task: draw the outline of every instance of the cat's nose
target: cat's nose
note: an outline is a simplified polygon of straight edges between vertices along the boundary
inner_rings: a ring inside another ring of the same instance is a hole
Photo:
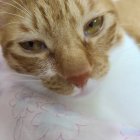
[[[88,72],[78,75],[70,77],[67,78],[67,80],[76,86],[80,88],[84,87],[86,84],[90,76],[90,74],[91,73]]]

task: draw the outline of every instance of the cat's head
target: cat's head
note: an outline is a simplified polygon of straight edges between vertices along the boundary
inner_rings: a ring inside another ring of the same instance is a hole
[[[89,78],[93,78],[97,79],[105,75],[108,71],[109,67],[108,56],[108,52],[111,48],[118,40],[120,36],[118,22],[117,17],[114,6],[110,0],[12,0],[0,2],[1,7],[0,14],[3,19],[3,25],[1,25],[1,35],[0,33],[2,48],[5,58],[10,66],[15,70],[20,73],[28,74],[37,76],[42,80],[42,84],[49,89],[57,93],[64,94],[71,94],[75,86],[79,87],[83,87],[86,83]]]

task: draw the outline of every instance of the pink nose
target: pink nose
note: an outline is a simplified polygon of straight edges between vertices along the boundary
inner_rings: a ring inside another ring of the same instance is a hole
[[[73,84],[78,87],[83,87],[87,82],[89,78],[89,73],[88,72],[83,74],[70,77],[67,78],[67,80]]]

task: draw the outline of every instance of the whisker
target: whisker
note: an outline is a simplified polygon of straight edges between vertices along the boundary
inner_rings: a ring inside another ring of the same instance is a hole
[[[125,26],[132,26],[132,24],[128,24],[130,23],[126,24],[120,24],[118,25]]]
[[[6,24],[5,24],[0,27],[0,29],[7,27],[8,25],[20,23],[18,22],[11,22]]]
[[[23,4],[24,5],[23,1],[22,0],[18,0]]]
[[[38,78],[26,77],[22,76],[17,76],[14,80],[18,81],[22,81],[26,82],[24,81],[29,82],[34,82],[32,81],[36,82],[40,82],[42,81]]]
[[[15,79],[15,81],[22,82],[40,82],[40,80],[34,79]]]
[[[0,12],[0,14],[7,14],[19,17],[25,19],[23,16],[12,13],[6,12]]]
[[[28,15],[30,15],[31,17],[31,15],[27,9],[19,3],[14,0],[11,0],[18,5],[28,13]]]
[[[11,74],[18,75],[20,75],[30,77],[36,77],[31,75],[21,73],[11,72]]]
[[[25,14],[30,16],[28,12],[23,10],[12,4],[7,2],[0,1],[0,3],[7,5],[9,5],[21,11],[22,12],[26,13]]]
[[[32,78],[36,78],[37,80],[37,77],[30,75],[18,73],[12,72],[14,73],[9,73],[16,76],[19,76]]]

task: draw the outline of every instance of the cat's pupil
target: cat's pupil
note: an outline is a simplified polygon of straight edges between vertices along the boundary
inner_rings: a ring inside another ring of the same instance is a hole
[[[31,49],[34,45],[34,42],[33,41],[29,41],[28,44]]]
[[[89,27],[91,28],[95,25],[93,24],[96,23],[96,21],[93,21],[89,23]]]
[[[89,23],[89,27],[92,28],[99,26],[100,26],[101,19],[99,18],[100,19],[95,19]]]

